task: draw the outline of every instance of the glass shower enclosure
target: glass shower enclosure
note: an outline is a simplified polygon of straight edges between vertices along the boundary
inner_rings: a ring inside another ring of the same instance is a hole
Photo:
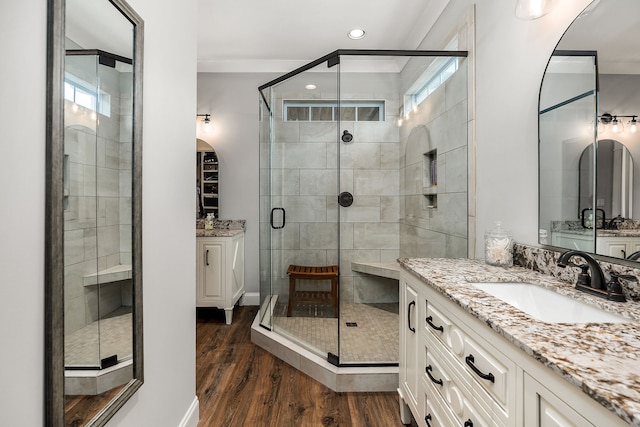
[[[338,50],[259,87],[260,127],[260,325],[286,337],[338,366],[393,365],[398,363],[398,257],[402,256],[467,256],[467,68],[465,51],[396,51]],[[331,280],[337,270],[337,286]]]
[[[99,50],[79,50],[67,50],[65,61],[64,102],[64,275],[65,370],[94,370],[106,368],[132,358],[132,171],[132,120],[133,96],[132,63],[130,59]],[[68,387],[67,393],[73,394],[73,387]]]

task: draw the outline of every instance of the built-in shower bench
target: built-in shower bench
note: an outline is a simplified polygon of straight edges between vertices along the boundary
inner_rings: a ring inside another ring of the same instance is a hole
[[[106,284],[120,281],[130,279],[132,278],[132,265],[117,265],[112,267],[111,267],[83,277],[83,286],[94,286],[100,284]]]
[[[383,277],[391,279],[399,280],[400,276],[400,266],[398,262],[380,263],[352,262],[351,265],[352,271],[363,273],[376,276]]]

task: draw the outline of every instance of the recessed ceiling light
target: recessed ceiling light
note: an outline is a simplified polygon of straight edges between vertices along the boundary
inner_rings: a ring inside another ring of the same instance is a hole
[[[309,90],[313,90],[316,89],[316,85],[312,84],[309,84],[304,87]]]
[[[348,32],[348,37],[351,39],[355,40],[362,39],[365,35],[365,31],[361,29],[357,28],[356,29],[352,29],[352,30]]]

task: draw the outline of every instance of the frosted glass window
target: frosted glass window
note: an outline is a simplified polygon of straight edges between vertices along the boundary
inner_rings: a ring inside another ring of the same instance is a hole
[[[283,103],[284,121],[337,121],[338,119],[344,121],[384,121],[385,101],[380,101],[376,100],[370,101],[358,101],[352,100],[340,102],[338,108],[338,102],[334,100],[285,100]]]

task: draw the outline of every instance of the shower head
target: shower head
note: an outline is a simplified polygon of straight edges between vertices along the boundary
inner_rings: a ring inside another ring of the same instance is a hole
[[[353,140],[353,136],[348,130],[344,130],[344,131],[341,138],[343,142],[347,143],[352,141]]]

